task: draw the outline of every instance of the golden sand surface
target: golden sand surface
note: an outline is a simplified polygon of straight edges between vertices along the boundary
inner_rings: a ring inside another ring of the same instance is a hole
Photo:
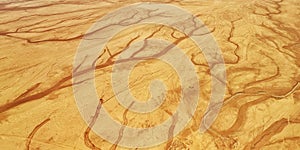
[[[98,95],[102,98],[98,104],[106,109],[112,118],[124,125],[132,127],[145,128],[153,127],[160,124],[174,114],[179,104],[181,87],[178,75],[172,66],[158,59],[148,59],[138,63],[132,70],[129,77],[129,91],[137,100],[146,102],[151,96],[149,89],[150,82],[156,79],[163,81],[166,88],[165,100],[160,107],[151,113],[139,114],[121,106],[118,102],[112,89],[111,79],[112,67],[119,54],[126,48],[136,42],[152,38],[158,38],[166,40],[178,46],[190,60],[193,64],[199,78],[200,92],[200,97],[194,117],[178,135],[161,144],[144,149],[192,150],[213,149],[300,149],[300,42],[300,0],[215,0],[211,1],[205,0],[156,0],[155,2],[167,3],[172,4],[188,11],[204,22],[220,47],[226,67],[226,90],[222,107],[216,119],[208,130],[203,133],[199,133],[199,128],[209,102],[210,93],[212,89],[210,69],[203,54],[198,46],[183,33],[173,28],[164,25],[152,24],[136,25],[121,31],[110,40],[97,61],[95,71],[95,84]],[[75,101],[72,85],[72,72],[74,59],[79,45],[86,32],[99,18],[116,9],[141,1],[133,0],[124,1],[112,0],[53,0],[49,1],[37,0],[1,0],[0,5],[0,106],[0,149],[4,150],[27,149],[55,149],[83,149],[104,150],[139,149],[143,148],[128,148],[117,145],[123,135],[120,129],[118,141],[111,143],[97,135],[92,129],[99,110],[93,110],[95,114],[88,125],[82,118]],[[173,136],[172,125],[168,131],[169,136]]]

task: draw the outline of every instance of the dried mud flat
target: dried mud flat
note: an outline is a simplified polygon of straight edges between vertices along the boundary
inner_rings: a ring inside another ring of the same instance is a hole
[[[151,80],[158,78],[166,82],[168,89],[165,103],[155,112],[147,114],[137,114],[121,107],[116,100],[111,89],[110,78],[112,66],[117,56],[122,50],[135,42],[150,38],[163,38],[172,42],[182,49],[194,65],[200,79],[201,91],[201,98],[194,117],[184,130],[169,141],[149,149],[272,149],[300,149],[300,71],[300,40],[300,2],[296,0],[259,0],[247,1],[243,0],[205,1],[155,1],[179,6],[189,11],[202,20],[209,29],[221,48],[226,66],[227,78],[225,99],[220,113],[210,129],[203,134],[199,134],[198,129],[208,103],[211,89],[209,68],[203,55],[191,40],[181,33],[169,27],[161,25],[148,25],[134,26],[121,32],[108,42],[103,54],[99,58],[95,71],[96,75],[95,79],[98,94],[103,98],[99,102],[105,107],[114,119],[128,126],[135,127],[152,127],[166,120],[177,108],[180,87],[176,73],[171,67],[157,60],[148,60],[136,66],[129,77],[130,85],[130,90],[137,99],[144,100],[149,98],[148,86]],[[0,4],[0,64],[0,149],[127,149],[110,143],[96,135],[90,128],[94,124],[87,125],[81,117],[75,102],[72,89],[72,64],[78,46],[82,38],[91,25],[108,12],[139,1],[119,1],[114,0],[100,1],[92,0],[84,2],[77,0],[64,1],[20,0],[9,1],[3,0]],[[97,117],[97,109],[95,113],[93,120]],[[172,136],[172,128],[168,132]],[[121,130],[118,137],[122,138]]]

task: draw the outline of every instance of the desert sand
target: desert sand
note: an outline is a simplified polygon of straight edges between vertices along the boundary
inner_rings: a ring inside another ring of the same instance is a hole
[[[199,127],[209,103],[209,99],[212,89],[210,68],[200,48],[189,38],[183,33],[175,29],[164,25],[154,24],[134,25],[118,33],[108,42],[95,63],[95,85],[97,93],[101,98],[93,116],[91,116],[90,123],[86,123],[80,113],[73,94],[72,79],[73,63],[80,43],[90,27],[102,17],[112,11],[140,1],[94,0],[85,1],[73,0],[54,0],[50,1],[34,0],[1,0],[0,5],[0,107],[0,149],[6,150],[23,149],[71,149],[116,150],[141,148],[128,148],[118,145],[123,135],[123,130],[118,131],[118,141],[112,143],[99,136],[92,130],[99,114],[99,110],[105,108],[113,119],[126,126],[138,128],[149,128],[160,124],[174,114],[180,102],[181,90],[180,79],[172,66],[158,59],[148,59],[138,63],[130,72],[128,91],[141,102],[146,102],[151,96],[149,89],[150,82],[158,78],[163,82],[166,88],[165,99],[161,106],[151,113],[137,113],[124,107],[117,101],[117,97],[112,88],[111,77],[113,66],[121,52],[135,43],[146,39],[157,38],[163,39],[178,46],[191,62],[199,79],[199,99],[195,114],[182,131],[167,141],[145,149],[193,150],[212,149],[300,149],[300,52],[300,0],[255,0],[251,1],[239,0],[215,0],[211,1],[201,0],[185,0],[151,1],[172,4],[188,11],[204,23],[220,47],[226,69],[226,88],[222,107],[211,127],[203,133],[199,133]],[[168,136],[173,136],[174,125],[168,129]],[[131,14],[123,14],[126,19]]]

